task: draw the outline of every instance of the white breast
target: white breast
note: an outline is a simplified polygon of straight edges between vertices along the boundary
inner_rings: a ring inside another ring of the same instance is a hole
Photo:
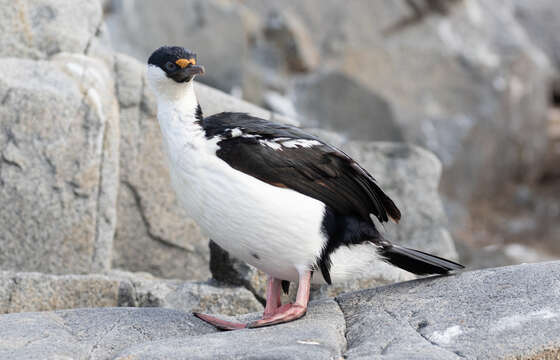
[[[198,124],[185,120],[180,112],[171,107],[160,104],[158,114],[164,138],[165,149],[168,154],[172,183],[182,205],[208,236],[233,255],[259,268],[270,275],[287,280],[297,280],[299,271],[310,268],[319,257],[326,240],[321,230],[325,205],[319,201],[289,189],[275,187],[234,169],[215,155],[218,139],[206,140],[203,131]]]

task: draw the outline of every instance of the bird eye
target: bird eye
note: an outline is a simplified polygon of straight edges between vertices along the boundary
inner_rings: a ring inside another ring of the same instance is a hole
[[[177,65],[171,62],[167,62],[165,65],[166,70],[170,71],[174,71],[177,67]]]

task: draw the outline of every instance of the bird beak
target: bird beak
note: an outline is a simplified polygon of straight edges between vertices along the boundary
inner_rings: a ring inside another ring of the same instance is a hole
[[[179,69],[173,73],[168,75],[168,76],[172,78],[178,82],[187,82],[191,80],[195,75],[204,75],[205,71],[204,67],[200,65],[195,65],[195,59],[180,59],[175,62],[179,67]]]
[[[181,68],[184,73],[189,75],[190,76],[197,75],[201,74],[200,75],[204,74],[205,70],[203,66],[197,65],[196,64],[196,59],[193,58],[189,59],[182,58],[175,61],[176,65],[177,65]]]

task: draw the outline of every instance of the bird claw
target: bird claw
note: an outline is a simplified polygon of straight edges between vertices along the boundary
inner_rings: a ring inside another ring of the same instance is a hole
[[[279,310],[273,315],[264,318],[250,323],[246,325],[246,328],[256,328],[269,326],[293,321],[303,317],[306,313],[307,308],[300,305],[292,304],[287,304],[277,309]]]

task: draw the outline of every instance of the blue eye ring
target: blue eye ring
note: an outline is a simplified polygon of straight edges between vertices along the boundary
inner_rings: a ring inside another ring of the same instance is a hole
[[[177,65],[172,62],[167,62],[165,65],[166,70],[169,71],[175,71],[177,69]]]

